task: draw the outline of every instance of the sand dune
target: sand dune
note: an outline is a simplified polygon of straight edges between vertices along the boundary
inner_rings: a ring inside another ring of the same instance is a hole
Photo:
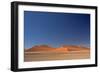
[[[67,52],[68,50],[68,48],[66,47],[54,48],[47,45],[38,45],[40,46],[35,46],[25,51],[26,52],[49,52],[47,51],[52,52]]]
[[[80,46],[70,45],[64,45],[60,47],[56,48],[51,47],[47,45],[39,45],[37,46],[33,46],[33,47],[26,50],[24,51],[27,52],[47,52],[47,51],[51,52],[55,51],[56,52],[64,52],[67,51],[65,52],[72,51],[78,51],[85,50],[89,50],[89,48],[84,47]]]
[[[33,46],[33,47],[26,50],[25,49],[24,61],[28,61],[26,62],[31,61],[40,61],[55,60],[64,60],[79,59],[85,59],[90,58],[90,49],[82,46],[70,45],[64,45],[60,47],[56,48],[51,47],[47,45],[36,45],[38,46]]]

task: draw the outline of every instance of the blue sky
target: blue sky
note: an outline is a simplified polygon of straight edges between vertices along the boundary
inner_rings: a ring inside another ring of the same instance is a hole
[[[28,11],[24,11],[24,42],[25,48],[31,48],[32,46],[39,45],[49,45],[53,47],[60,47],[62,45],[82,45],[88,47],[89,47],[90,41],[90,15],[88,14],[83,14],[67,13],[63,13],[47,12],[40,12]]]

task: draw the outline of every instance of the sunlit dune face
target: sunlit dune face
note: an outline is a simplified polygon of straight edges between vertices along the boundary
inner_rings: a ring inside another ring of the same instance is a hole
[[[55,51],[64,52],[68,52],[68,48],[64,48],[63,47],[55,49]]]

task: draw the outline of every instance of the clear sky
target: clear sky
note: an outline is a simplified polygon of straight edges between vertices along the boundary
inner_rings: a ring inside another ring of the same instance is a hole
[[[53,13],[49,12],[40,12],[28,11],[24,11],[24,42],[25,48],[31,48],[32,46],[39,45],[49,45],[53,47],[60,47],[62,45],[82,45],[88,47],[89,47],[90,43],[90,14],[83,14],[67,13],[59,13],[51,12]]]

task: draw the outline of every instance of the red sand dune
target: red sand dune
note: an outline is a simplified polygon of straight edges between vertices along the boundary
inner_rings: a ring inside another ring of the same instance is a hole
[[[68,51],[78,51],[85,50],[89,50],[89,48],[81,46],[71,45],[63,45],[64,48],[68,48]]]
[[[62,48],[53,48],[47,45],[38,45],[40,46],[35,46],[29,49],[25,50],[27,52],[48,52],[46,51],[51,52],[64,52],[69,50],[66,48],[60,47]]]
[[[85,47],[80,46],[70,45],[63,45],[62,47],[56,48],[51,47],[47,45],[36,45],[38,46],[34,46],[31,48],[24,51],[27,52],[62,52],[75,51],[88,50],[90,49]]]

